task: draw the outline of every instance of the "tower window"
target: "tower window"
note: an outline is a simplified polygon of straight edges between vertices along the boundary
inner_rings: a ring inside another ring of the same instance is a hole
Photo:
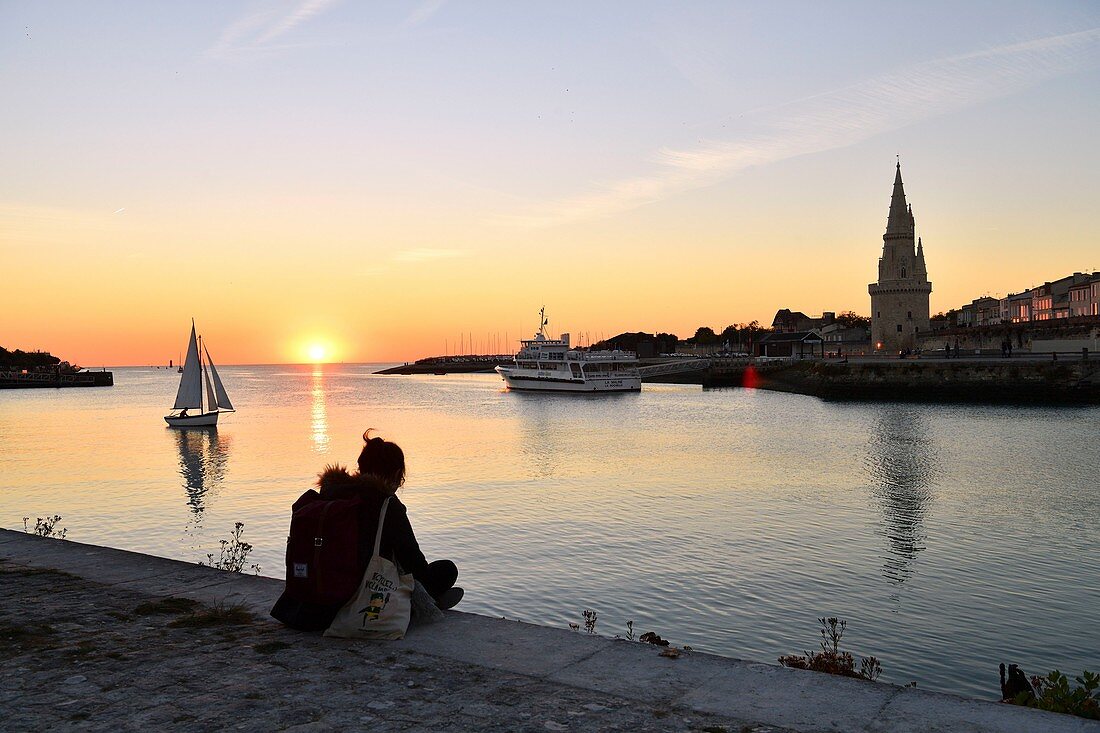
[[[902,326],[901,324],[897,324],[897,332],[902,332]]]
[[[907,313],[907,319],[912,320],[912,313],[913,312],[909,311]]]
[[[901,269],[901,276],[903,279],[907,277],[906,270],[907,269],[903,266]]]
[[[877,311],[876,314],[876,318],[881,318],[881,311]]]

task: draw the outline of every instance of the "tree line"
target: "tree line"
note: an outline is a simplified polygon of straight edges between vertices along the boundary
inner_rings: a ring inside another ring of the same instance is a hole
[[[18,349],[10,351],[0,346],[0,365],[22,369],[46,366],[54,366],[60,363],[60,359],[47,352],[25,352]]]

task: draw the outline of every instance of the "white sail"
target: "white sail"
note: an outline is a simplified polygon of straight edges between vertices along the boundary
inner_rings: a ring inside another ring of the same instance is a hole
[[[216,397],[216,404],[219,410],[233,411],[235,409],[230,400],[221,381],[215,366],[212,361],[208,350],[204,344],[204,349],[211,374]]]
[[[212,411],[217,411],[217,404],[210,377],[209,371],[204,363],[203,368],[205,375],[205,383],[207,402],[207,410]]]
[[[202,394],[201,369],[195,328],[193,323],[182,376],[175,401],[172,409],[184,409],[201,408]]]

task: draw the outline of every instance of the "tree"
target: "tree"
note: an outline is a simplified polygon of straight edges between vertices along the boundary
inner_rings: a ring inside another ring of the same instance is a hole
[[[697,345],[711,345],[718,342],[718,336],[710,327],[704,326],[700,326],[697,330],[694,336],[688,340]]]
[[[870,328],[871,320],[870,316],[861,316],[849,310],[839,313],[836,318],[837,320],[844,328]]]

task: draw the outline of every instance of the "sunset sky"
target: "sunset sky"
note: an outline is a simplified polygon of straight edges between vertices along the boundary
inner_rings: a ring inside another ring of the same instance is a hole
[[[876,275],[897,154],[933,281],[932,312],[1100,266],[1100,3],[890,3],[382,2],[291,0],[284,2],[0,2],[0,273],[0,346],[44,350],[86,365],[156,364],[179,358],[193,317],[219,363],[302,362],[312,358],[360,361],[407,360],[455,349],[460,333],[503,344],[537,329],[538,309],[546,304],[552,332],[609,336],[625,330],[668,331],[689,337],[697,326],[770,319],[777,308],[870,312],[867,285]]]

